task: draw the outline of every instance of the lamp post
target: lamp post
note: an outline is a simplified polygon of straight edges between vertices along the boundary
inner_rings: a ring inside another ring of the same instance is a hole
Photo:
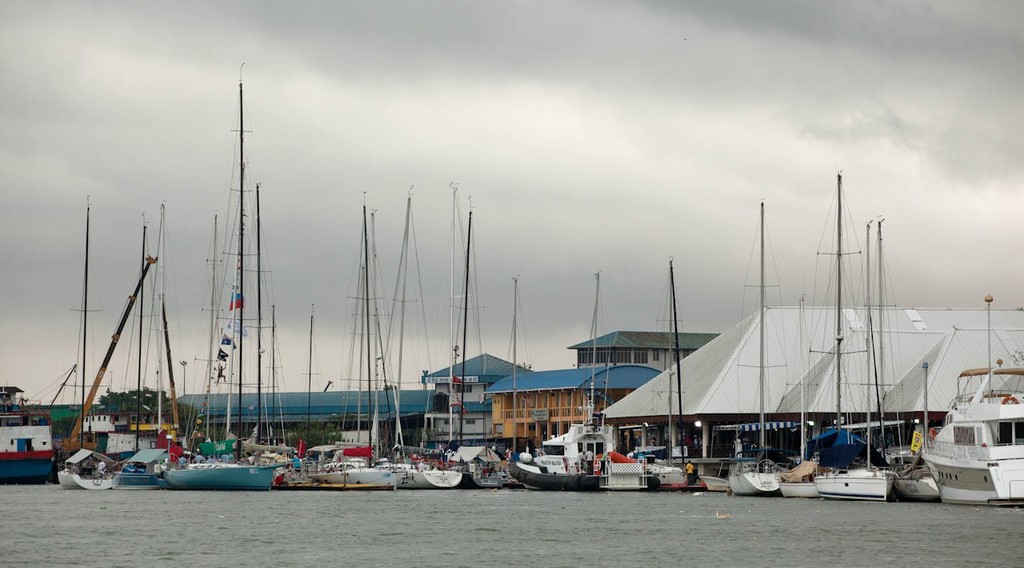
[[[926,361],[921,364],[924,371],[923,396],[923,413],[922,436],[922,442],[924,448],[927,445],[928,439],[927,432],[928,434],[928,375],[929,363]]]

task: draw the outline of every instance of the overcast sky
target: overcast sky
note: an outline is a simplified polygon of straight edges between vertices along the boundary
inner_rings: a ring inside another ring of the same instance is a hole
[[[447,367],[452,194],[448,184],[457,181],[463,218],[472,204],[481,347],[470,332],[469,350],[511,359],[512,277],[519,275],[521,305],[518,359],[540,369],[572,367],[576,359],[565,347],[590,338],[595,272],[601,271],[601,334],[615,330],[667,330],[668,258],[674,257],[682,330],[719,333],[736,324],[751,307],[759,202],[766,201],[774,304],[822,303],[820,252],[830,250],[837,171],[843,170],[848,220],[858,243],[867,220],[884,215],[890,304],[924,307],[979,307],[990,293],[999,307],[1023,306],[1024,265],[1018,258],[1024,227],[1022,116],[1024,10],[1016,2],[701,2],[179,3],[5,2],[0,6],[0,380],[47,402],[79,354],[86,204],[92,207],[89,345],[86,367],[90,383],[137,276],[144,215],[153,237],[166,204],[166,248],[161,257],[175,360],[188,360],[186,389],[198,390],[207,349],[210,264],[214,215],[232,216],[229,187],[237,187],[238,80],[245,81],[247,173],[261,184],[262,223],[278,326],[281,377],[287,390],[305,390],[310,306],[316,304],[314,389],[339,388],[351,374],[351,338],[362,204],[375,211],[378,257],[387,292],[393,288],[410,185],[419,257],[423,296],[410,310],[404,367],[410,374]],[[122,344],[104,386],[134,385],[135,364]]]

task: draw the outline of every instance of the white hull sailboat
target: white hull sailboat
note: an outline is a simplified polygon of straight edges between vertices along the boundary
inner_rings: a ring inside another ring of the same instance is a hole
[[[817,475],[814,482],[816,489],[821,497],[828,499],[882,501],[888,501],[892,494],[895,475],[889,471],[876,468],[854,468],[852,469],[842,469]]]
[[[768,458],[768,452],[777,452],[777,450],[748,450],[746,458],[741,451],[729,473],[729,486],[732,494],[742,496],[780,496],[778,466],[776,462]],[[760,270],[758,331],[759,335],[759,422],[757,426],[759,435],[759,448],[766,448],[765,397],[765,320],[766,316],[765,301],[765,272],[764,203],[760,205]]]
[[[81,449],[65,462],[65,467],[57,473],[58,481],[62,489],[106,490],[113,488],[113,471],[106,471],[115,463],[112,459],[98,452],[94,452],[86,449]]]
[[[837,430],[836,443],[844,446],[855,447],[861,444],[867,463],[864,467],[851,467],[855,454],[847,451],[841,463],[822,463],[832,468],[826,472],[815,476],[814,481],[815,487],[821,497],[828,499],[880,501],[888,501],[893,495],[893,481],[896,475],[891,471],[880,469],[872,464],[885,464],[879,455],[873,463],[870,442],[870,401],[868,400],[866,443],[851,434],[847,430]],[[837,174],[836,291],[835,338],[836,419],[836,428],[840,429],[842,422],[841,398],[842,386],[842,344],[845,333],[842,314],[842,244],[842,174]],[[847,435],[845,439],[837,434]]]
[[[400,468],[396,470],[398,477],[397,488],[402,489],[456,489],[462,481],[464,473],[458,471],[433,469],[418,470],[413,468]]]

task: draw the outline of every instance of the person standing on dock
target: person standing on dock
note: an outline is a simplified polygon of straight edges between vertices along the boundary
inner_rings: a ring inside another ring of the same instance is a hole
[[[687,485],[694,485],[696,481],[695,470],[694,466],[692,462],[687,462],[685,468],[686,475],[687,479]]]

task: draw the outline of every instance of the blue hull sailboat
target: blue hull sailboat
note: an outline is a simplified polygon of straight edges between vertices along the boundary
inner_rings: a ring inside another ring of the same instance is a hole
[[[161,487],[174,490],[228,490],[269,491],[273,480],[275,470],[281,466],[277,464],[265,465],[255,465],[236,463],[208,463],[204,464],[191,464],[187,468],[165,471],[160,481]]]

